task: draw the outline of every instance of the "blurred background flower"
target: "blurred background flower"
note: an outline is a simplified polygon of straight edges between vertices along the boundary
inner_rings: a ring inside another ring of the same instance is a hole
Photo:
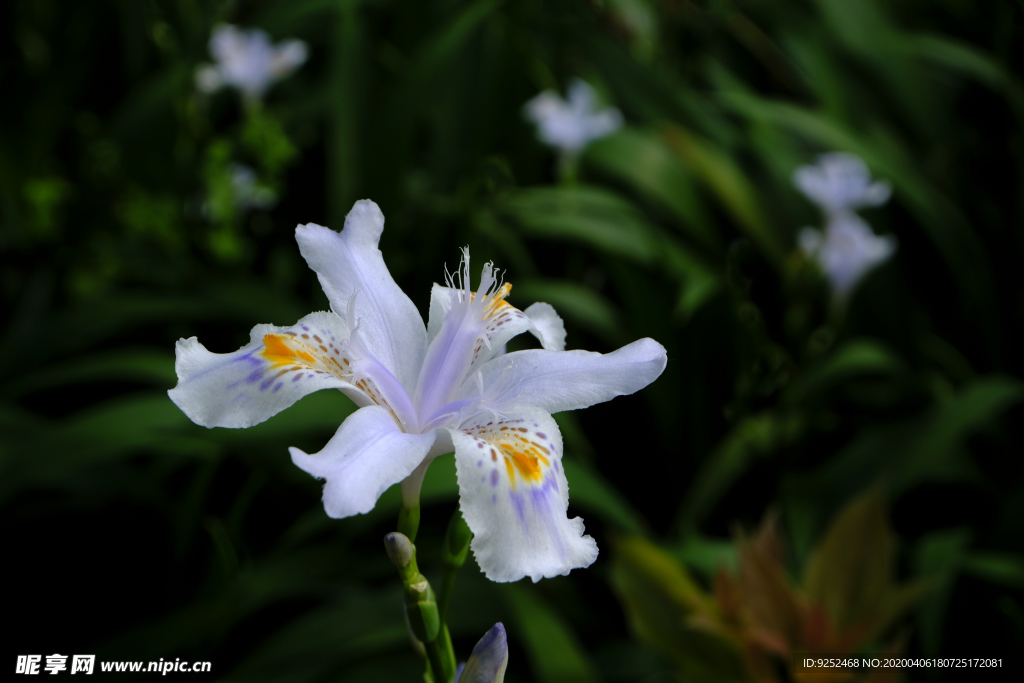
[[[802,229],[798,235],[798,244],[803,252],[817,261],[829,282],[838,300],[844,300],[864,275],[871,269],[891,256],[897,246],[892,236],[877,237],[866,223],[857,216],[854,209],[884,204],[890,196],[890,186],[883,181],[872,182],[867,168],[859,158],[849,154],[833,153],[821,156],[817,165],[800,167],[794,174],[795,185],[810,199],[822,209],[827,222],[823,231],[807,228]]]
[[[261,209],[271,208],[276,201],[275,193],[268,188],[260,186],[257,180],[255,171],[251,168],[242,164],[230,164],[231,182],[234,192],[236,205],[243,210],[252,208]]]
[[[576,413],[558,414],[571,505],[603,552],[589,569],[538,583],[493,584],[467,559],[450,594],[446,625],[461,657],[498,621],[507,626],[508,681],[699,681],[791,671],[785,653],[810,644],[806,629],[857,653],[1002,657],[1007,668],[1024,645],[1024,387],[1021,201],[1024,104],[1021,3],[889,0],[594,0],[463,0],[15,1],[0,6],[0,80],[7,105],[0,110],[0,293],[4,318],[0,370],[0,501],[10,587],[8,655],[78,652],[113,660],[211,660],[216,678],[258,681],[419,681],[424,666],[408,640],[401,585],[380,546],[402,506],[395,486],[365,515],[331,521],[319,503],[320,485],[291,464],[287,449],[319,450],[352,409],[338,392],[317,392],[269,422],[244,430],[206,430],[191,423],[165,396],[175,382],[171,344],[197,334],[214,353],[239,349],[253,320],[285,325],[330,305],[294,248],[294,227],[311,222],[339,229],[356,199],[373,198],[388,219],[380,247],[391,275],[426,319],[429,285],[457,245],[509,272],[512,306],[548,301],[564,319],[567,347],[608,351],[645,336],[662,342],[670,359],[663,376],[642,392]],[[571,166],[539,140],[522,107],[541,92],[560,92],[579,77],[621,110],[622,126],[580,148]],[[454,458],[442,455],[425,474],[417,549],[420,570],[440,592],[448,565],[441,543],[459,497]],[[220,25],[262,31],[263,77],[208,94],[197,89],[196,67],[211,62],[210,41]],[[871,565],[865,603],[836,597],[845,580],[835,531],[867,490],[879,493],[861,548],[886,546],[890,565]],[[823,263],[834,215],[842,215],[849,244],[874,264],[838,305]],[[284,38],[308,45],[306,63],[276,81],[272,56]],[[622,590],[629,547],[667,580]],[[236,202],[237,165],[247,166],[277,202]],[[810,165],[812,189],[825,214],[794,185],[794,172]],[[799,247],[801,226],[822,228],[813,257]],[[684,670],[666,643],[706,654]],[[948,672],[911,670],[906,680],[964,680]],[[822,170],[822,153],[863,160]],[[878,241],[892,237],[900,250],[881,261]],[[857,630],[861,616],[874,624],[871,638]]]
[[[288,75],[306,61],[307,51],[306,44],[299,40],[287,40],[274,47],[265,32],[259,29],[241,30],[234,26],[220,25],[214,29],[209,45],[210,53],[217,62],[213,65],[201,66],[196,73],[196,86],[203,93],[212,93],[224,86],[236,88],[249,100],[259,100],[272,83]]]
[[[605,137],[622,127],[622,116],[618,109],[612,108],[598,109],[594,89],[582,80],[574,79],[569,86],[567,99],[562,99],[556,92],[544,91],[525,104],[526,115],[537,126],[539,140],[558,149],[565,154],[579,154],[591,141]]]

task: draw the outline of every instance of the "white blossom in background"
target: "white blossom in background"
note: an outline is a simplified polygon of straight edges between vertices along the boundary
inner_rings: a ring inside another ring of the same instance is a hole
[[[872,182],[869,170],[860,158],[846,153],[830,153],[821,156],[817,165],[800,167],[794,174],[794,185],[821,208],[826,218],[826,226],[823,232],[812,228],[803,228],[798,235],[798,245],[803,252],[817,261],[839,299],[846,297],[867,272],[890,257],[896,249],[896,239],[891,236],[876,236],[868,224],[854,212],[859,208],[877,206],[885,203],[891,195],[891,186],[883,181]]]
[[[567,519],[568,486],[562,466],[562,437],[551,413],[582,408],[641,390],[661,374],[667,362],[664,346],[643,338],[609,354],[565,350],[565,328],[552,306],[538,302],[520,312],[505,301],[512,285],[500,281],[491,264],[484,265],[477,291],[470,290],[468,248],[458,272],[432,290],[426,327],[416,307],[391,278],[378,247],[385,220],[377,204],[365,199],[355,203],[340,233],[311,223],[295,229],[300,252],[318,276],[333,311],[312,313],[291,326],[256,325],[248,344],[234,353],[212,354],[194,337],[177,342],[175,368],[180,382],[168,395],[191,420],[206,427],[244,428],[262,422],[313,391],[338,388],[358,405],[321,452],[309,454],[290,448],[294,464],[325,482],[322,501],[329,516],[339,518],[369,512],[386,489],[400,482],[406,507],[417,505],[425,469],[435,457],[454,451],[462,514],[474,536],[470,546],[481,569],[492,580],[502,582],[562,575],[595,562],[599,550],[579,518]],[[500,354],[508,339],[527,331],[539,339],[543,348]],[[608,424],[616,434],[631,430],[629,424]]]
[[[252,209],[262,209],[272,207],[276,202],[276,194],[270,189],[258,184],[255,171],[246,165],[236,163],[232,163],[229,168],[235,203],[237,207],[243,210]]]
[[[817,165],[800,167],[794,174],[794,183],[809,199],[820,206],[826,215],[852,211],[859,208],[878,206],[884,204],[891,195],[891,186],[885,181],[872,182],[868,168],[859,157],[846,153],[829,153],[820,156]]]
[[[594,90],[584,81],[576,79],[569,85],[567,101],[552,91],[544,91],[525,104],[525,115],[537,125],[540,140],[568,155],[578,154],[592,141],[606,136],[618,130],[623,124],[622,114],[614,107],[598,110]]]
[[[811,228],[803,228],[799,234],[799,245],[804,252],[817,260],[837,295],[844,298],[867,272],[890,257],[896,249],[896,239],[890,236],[876,236],[868,224],[854,214],[836,215],[830,220],[824,232]]]
[[[273,83],[291,73],[307,60],[307,49],[305,43],[299,40],[287,40],[275,46],[271,44],[270,38],[264,31],[257,29],[243,30],[231,25],[221,25],[215,29],[210,41],[210,52],[216,64],[201,66],[196,73],[196,85],[201,92],[211,93],[223,87],[233,87],[241,91],[248,100],[259,100]]]

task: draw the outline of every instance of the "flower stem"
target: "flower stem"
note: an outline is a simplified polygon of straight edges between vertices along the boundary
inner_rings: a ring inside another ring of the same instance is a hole
[[[397,525],[397,530],[406,536],[410,541],[415,542],[420,519],[420,507],[418,503],[414,506],[408,507],[403,506],[399,514]]]
[[[451,683],[455,670],[455,657],[450,635],[441,615],[436,597],[427,579],[418,569],[415,546],[401,531],[385,535],[384,544],[389,558],[395,566],[403,583],[407,623],[416,641],[423,643],[428,662],[428,679],[436,683]],[[417,505],[413,510],[418,521],[419,509]]]
[[[454,585],[455,579],[459,568],[452,568],[445,565],[443,579],[438,599],[438,605],[440,617],[443,624],[446,619],[447,611]]]
[[[455,669],[455,659],[453,647],[447,627],[443,625],[437,638],[425,644],[432,675],[435,683],[451,683],[454,677]]]
[[[564,152],[559,157],[557,169],[560,184],[564,187],[570,187],[576,184],[578,180],[579,160],[579,154],[572,152]]]
[[[443,546],[442,556],[444,569],[443,580],[438,599],[438,607],[442,624],[445,623],[447,610],[453,589],[456,575],[468,556],[469,548],[473,535],[463,518],[460,511],[456,510],[449,522]]]

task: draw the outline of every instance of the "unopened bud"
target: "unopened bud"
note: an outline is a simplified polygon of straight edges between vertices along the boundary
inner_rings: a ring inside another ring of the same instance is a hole
[[[508,657],[507,639],[503,624],[499,622],[487,632],[475,646],[469,659],[456,679],[457,683],[503,683]]]
[[[384,538],[384,543],[387,554],[392,563],[400,570],[407,568],[413,561],[415,557],[415,547],[408,537],[401,533],[395,532],[390,532]]]

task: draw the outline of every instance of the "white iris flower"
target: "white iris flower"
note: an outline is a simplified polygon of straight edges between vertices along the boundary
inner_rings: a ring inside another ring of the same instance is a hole
[[[890,257],[896,248],[896,239],[890,236],[879,237],[855,212],[857,208],[884,205],[891,193],[891,187],[884,181],[872,182],[868,168],[860,158],[847,153],[829,153],[821,156],[817,165],[800,167],[794,174],[794,183],[807,197],[821,208],[827,221],[824,231],[808,228],[801,229],[797,241],[802,251],[817,260],[838,298],[845,298],[867,272]]]
[[[584,81],[577,79],[570,84],[566,101],[553,91],[544,91],[525,104],[525,114],[538,126],[538,135],[541,141],[558,149],[565,154],[572,155],[579,154],[591,141],[610,135],[623,125],[623,116],[616,107],[598,110],[594,90]]]
[[[211,93],[225,86],[237,88],[250,100],[259,100],[274,82],[288,75],[306,61],[307,49],[305,43],[299,40],[288,40],[274,46],[265,32],[258,29],[242,30],[230,25],[222,25],[215,29],[210,41],[210,51],[217,64],[200,67],[196,74],[196,84],[201,91]]]
[[[512,286],[498,281],[491,264],[484,265],[478,291],[469,290],[469,251],[464,251],[460,271],[443,286],[433,285],[427,327],[412,302],[393,281],[377,247],[385,220],[377,204],[365,199],[355,203],[340,233],[311,223],[295,229],[301,253],[318,276],[333,310],[309,314],[293,326],[256,325],[249,344],[231,354],[213,354],[194,338],[178,341],[175,356],[179,383],[168,395],[195,422],[206,427],[247,427],[262,422],[310,392],[329,388],[340,389],[358,405],[321,452],[312,455],[290,448],[294,464],[326,482],[323,497],[326,512],[335,519],[368,512],[387,488],[400,481],[406,506],[417,504],[424,471],[435,456],[454,451],[463,517],[475,535],[471,547],[484,573],[495,582],[556,576],[593,563],[599,551],[579,518],[567,519],[568,487],[561,463],[562,439],[551,413],[585,407],[643,389],[660,375],[666,364],[666,350],[652,339],[642,339],[609,354],[564,350],[565,326],[550,305],[538,302],[521,312],[504,301]],[[527,330],[540,339],[543,349],[501,354],[507,340]]]

